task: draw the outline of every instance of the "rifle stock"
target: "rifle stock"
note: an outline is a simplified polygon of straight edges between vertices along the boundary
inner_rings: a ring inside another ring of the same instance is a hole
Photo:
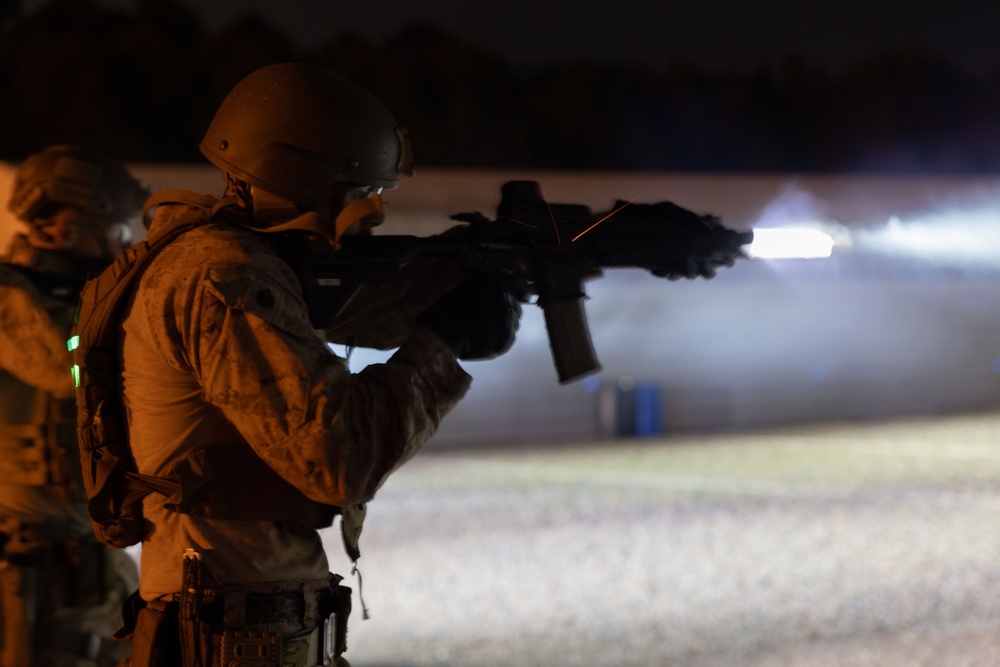
[[[469,273],[481,272],[500,278],[522,302],[529,303],[533,295],[543,310],[554,363],[561,384],[600,370],[583,305],[585,280],[599,276],[608,268],[643,268],[656,276],[674,279],[712,278],[719,267],[730,266],[744,254],[742,247],[752,241],[752,232],[739,232],[726,228],[713,216],[696,214],[671,203],[635,204],[618,201],[610,213],[594,215],[584,204],[550,204],[542,198],[537,182],[514,181],[504,184],[495,221],[477,212],[452,215],[452,219],[466,224],[439,235],[424,237],[399,235],[345,236],[337,253],[317,259],[309,277],[306,292],[322,304],[320,320],[333,322],[363,287],[391,284],[398,279],[398,271],[449,262]]]

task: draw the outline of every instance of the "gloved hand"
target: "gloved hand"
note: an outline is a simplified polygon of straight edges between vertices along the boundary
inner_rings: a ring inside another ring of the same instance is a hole
[[[417,319],[431,328],[452,348],[460,360],[481,360],[494,358],[503,354],[513,345],[521,314],[520,304],[514,296],[495,279],[484,276],[478,276],[467,279],[423,313]]]

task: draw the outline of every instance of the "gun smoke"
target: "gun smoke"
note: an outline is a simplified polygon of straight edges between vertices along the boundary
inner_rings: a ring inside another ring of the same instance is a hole
[[[858,252],[874,253],[916,260],[940,266],[974,270],[1000,270],[1000,254],[997,249],[1000,242],[1000,200],[995,203],[966,208],[954,207],[906,218],[893,216],[882,226],[852,231],[855,248]]]

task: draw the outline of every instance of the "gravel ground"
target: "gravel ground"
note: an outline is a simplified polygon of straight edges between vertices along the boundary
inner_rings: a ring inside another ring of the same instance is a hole
[[[372,618],[362,622],[356,582],[348,656],[355,667],[512,665],[561,667],[625,665],[741,666],[1000,665],[1000,414],[863,425],[830,425],[737,436],[613,441],[596,445],[426,452],[397,473],[371,505],[362,545],[363,594]],[[336,571],[349,572],[336,532],[324,535]]]

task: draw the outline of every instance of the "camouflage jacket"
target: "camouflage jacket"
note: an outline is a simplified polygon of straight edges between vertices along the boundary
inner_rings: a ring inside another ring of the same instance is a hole
[[[259,234],[234,225],[211,223],[182,234],[161,251],[144,272],[131,309],[124,322],[123,353],[124,398],[129,420],[129,439],[139,472],[166,477],[178,462],[199,448],[246,443],[248,456],[256,456],[312,500],[335,506],[369,500],[392,471],[415,454],[466,392],[471,381],[450,350],[434,333],[419,326],[388,361],[353,373],[312,328],[295,275]],[[227,521],[166,510],[162,496],[153,494],[144,500],[143,513],[152,527],[143,543],[141,594],[147,600],[178,592],[181,583],[182,555],[188,547],[201,551],[209,585],[311,580],[325,578],[328,567],[318,533],[267,521]],[[182,204],[159,206],[150,230],[192,210]]]

